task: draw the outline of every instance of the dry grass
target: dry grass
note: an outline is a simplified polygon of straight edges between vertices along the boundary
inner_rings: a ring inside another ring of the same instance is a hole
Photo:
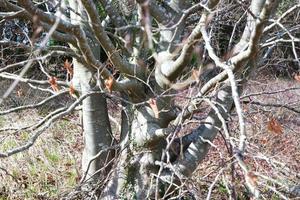
[[[0,167],[0,199],[59,199],[59,196],[71,190],[77,183],[80,177],[82,142],[82,131],[78,124],[79,120],[77,114],[72,114],[58,121],[50,127],[47,131],[42,134],[34,145],[29,150],[12,156],[7,158],[1,158]],[[46,108],[35,109],[31,109],[14,113],[8,115],[0,116],[0,128],[9,127],[21,127],[36,123],[50,111],[59,105],[59,103],[65,103],[65,100],[60,99],[59,101],[55,101],[47,104]],[[25,105],[39,102],[45,97],[43,93],[34,91],[23,85],[16,90],[22,90],[22,96],[20,97],[14,92],[1,106],[1,110],[20,105]],[[32,133],[25,130],[20,132],[0,132],[0,151],[2,152],[13,148],[23,144],[31,137]],[[8,86],[9,82],[2,80],[0,89],[3,93]]]
[[[299,113],[292,112],[283,107],[275,108],[271,106],[259,106],[248,103],[243,105],[248,135],[247,144],[247,150],[244,158],[249,170],[261,176],[257,176],[257,183],[262,195],[266,199],[282,199],[279,194],[272,190],[271,187],[287,197],[293,199],[297,199],[297,193],[289,191],[294,186],[299,187],[300,179],[300,140],[299,136],[300,132],[300,117]],[[226,168],[216,183],[212,191],[211,199],[229,199],[228,193],[226,188],[226,184],[234,186],[239,199],[250,199],[250,194],[245,185],[244,175],[236,163],[234,173],[228,164],[230,161],[230,154],[225,143],[220,134],[214,142],[218,149],[212,148],[204,162],[200,165],[191,182],[198,183],[193,185],[197,189],[200,199],[205,199],[210,185],[214,182],[217,175],[222,168]],[[299,81],[279,79],[275,77],[259,77],[257,80],[249,82],[244,91],[244,94],[265,91],[274,91],[287,88],[300,87]],[[263,103],[273,103],[287,105],[300,110],[300,89],[287,92],[269,95],[263,95],[255,97],[251,97],[251,101],[257,101]],[[233,116],[229,124],[230,133],[238,139],[238,124],[237,117]],[[271,118],[276,119],[283,129],[282,133],[276,133],[268,128],[268,124]]]
[[[81,129],[70,120],[77,120],[75,116],[68,116],[68,119],[62,119],[57,122],[41,136],[33,147],[26,151],[1,160],[0,166],[5,169],[11,175],[7,175],[5,171],[0,170],[0,199],[58,199],[60,194],[67,192],[74,187],[80,178],[80,161],[82,146],[81,133]],[[19,134],[6,136],[5,141],[6,142],[0,143],[0,150],[3,151],[17,146],[24,143],[30,136],[30,133],[26,132],[22,132]],[[29,116],[38,118],[39,116],[35,111],[31,111]],[[17,113],[23,117],[26,113]]]

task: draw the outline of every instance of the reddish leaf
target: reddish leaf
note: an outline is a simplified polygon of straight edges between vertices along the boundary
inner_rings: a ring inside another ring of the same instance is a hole
[[[269,122],[268,123],[267,127],[269,131],[277,134],[281,134],[283,133],[283,129],[281,125],[275,118],[271,118]]]
[[[257,175],[256,175],[251,171],[250,171],[246,174],[246,178],[245,176],[247,182],[251,185],[251,186],[256,187],[257,185],[258,178]]]
[[[112,92],[112,88],[113,86],[114,80],[112,76],[109,76],[109,78],[105,80],[105,85],[109,92],[111,93]]]
[[[156,119],[157,118],[159,117],[159,111],[157,105],[156,99],[150,98],[148,101],[149,104],[154,113]]]
[[[51,174],[47,174],[46,181],[47,179],[47,184],[54,185],[55,185],[56,182],[54,178]]]
[[[72,77],[73,73],[72,63],[68,61],[70,60],[66,59],[64,63],[64,66],[67,71],[67,73],[71,75]]]
[[[71,84],[69,88],[69,92],[70,96],[75,97],[73,98],[78,98],[79,96],[78,90],[77,92],[76,90],[72,84]]]
[[[300,82],[300,74],[295,74],[294,77],[295,80],[299,82]]]
[[[71,84],[69,89],[69,93],[71,96],[75,95],[75,89],[73,85]]]
[[[50,77],[48,81],[51,86],[53,91],[58,92],[59,90],[57,83],[57,79],[54,77]]]
[[[268,143],[268,139],[266,138],[264,138],[260,140],[260,143],[264,145],[266,145]]]

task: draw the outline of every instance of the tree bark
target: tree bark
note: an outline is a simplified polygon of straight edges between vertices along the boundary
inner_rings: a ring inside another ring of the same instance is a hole
[[[83,174],[87,174],[86,179],[96,182],[95,181],[99,180],[100,170],[101,169],[105,170],[105,165],[111,158],[113,154],[106,152],[92,161],[90,160],[102,150],[112,145],[113,140],[110,123],[109,121],[107,104],[105,95],[100,93],[91,95],[82,101],[82,119],[84,143],[84,148],[82,156],[82,168]],[[75,87],[84,95],[91,91],[98,90],[100,88],[96,85],[96,81],[93,76],[95,72],[91,67],[84,66],[80,61],[74,59],[73,62],[74,72],[74,76],[72,81]],[[71,8],[81,14],[81,17],[71,11],[71,20],[73,20],[75,24],[80,24],[81,28],[86,26],[81,22],[83,18],[87,19],[83,6],[80,1],[72,0],[74,1],[69,1]],[[90,38],[89,45],[95,59],[101,60],[101,47],[94,38]]]
[[[82,105],[82,118],[84,138],[84,147],[82,161],[82,167],[83,173],[87,173],[87,178],[89,178],[100,169],[104,167],[108,157],[107,153],[100,156],[92,162],[88,169],[87,167],[90,161],[100,150],[109,147],[112,143],[111,127],[110,126],[107,109],[107,104],[106,100],[105,95],[101,94],[94,94],[84,99]],[[92,72],[90,71],[80,63],[76,60],[73,61],[74,69],[74,79],[78,81],[82,95],[94,90],[95,85],[91,84],[92,80]],[[96,176],[91,179],[97,180],[98,177]]]

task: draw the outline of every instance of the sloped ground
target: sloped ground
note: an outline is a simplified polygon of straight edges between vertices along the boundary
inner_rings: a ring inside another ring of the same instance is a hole
[[[265,76],[249,82],[245,88],[242,96],[248,95],[254,93],[265,93],[271,91],[277,91],[289,88],[295,88],[295,89],[273,94],[252,96],[243,100],[247,102],[243,104],[247,130],[247,150],[245,154],[245,162],[252,175],[253,184],[261,191],[263,199],[282,199],[287,198],[296,199],[300,198],[300,112],[300,83],[294,80],[283,79]],[[207,198],[207,191],[211,188],[211,199],[229,199],[228,192],[228,188],[233,187],[236,191],[236,196],[240,199],[250,199],[249,191],[246,189],[244,176],[241,170],[236,164],[230,166],[231,158],[229,144],[225,144],[223,137],[220,134],[214,142],[215,148],[213,146],[210,152],[206,159],[199,167],[195,177],[190,182],[198,182],[194,185],[201,200]],[[238,138],[237,130],[239,129],[236,115],[231,120],[229,130],[233,137]],[[289,110],[294,108],[297,112]],[[274,126],[275,122],[278,130]]]
[[[79,122],[78,113],[74,113],[58,121],[50,127],[47,131],[42,134],[32,148],[27,151],[14,155],[8,158],[1,158],[0,167],[0,199],[58,199],[60,195],[71,190],[77,184],[80,179],[80,171],[81,165],[80,160],[82,148],[82,142],[81,138],[82,132]],[[66,103],[67,99],[62,99],[49,103],[46,108],[30,109],[2,116],[0,116],[0,129],[11,127],[23,127],[36,123],[48,114],[48,112],[53,110],[62,104]],[[19,86],[16,91],[22,91],[21,96],[14,92],[1,106],[1,110],[16,106],[30,104],[39,102],[45,97],[43,93],[34,91],[24,86]],[[17,133],[13,131],[0,132],[0,152],[16,147],[25,143],[33,134],[29,131],[24,130]],[[10,83],[6,81],[2,81],[0,85],[1,89],[1,96]]]
[[[35,145],[27,151],[1,160],[0,167],[5,169],[8,171],[6,172],[0,169],[0,198],[6,199],[43,199],[46,197],[56,198],[60,194],[73,188],[80,179],[80,159],[82,147],[81,134],[81,128],[76,125],[71,121],[77,118],[73,116],[68,116],[68,118],[60,120],[39,137]],[[15,135],[6,135],[0,145],[0,149],[1,151],[23,144],[30,137],[30,133],[25,131]],[[39,115],[32,110],[29,115],[38,117]],[[28,113],[18,113],[21,115],[29,114]],[[5,121],[1,123],[6,123]]]
[[[284,92],[268,95],[261,95],[243,99],[247,101],[244,106],[248,137],[245,161],[251,171],[255,173],[254,179],[262,194],[265,199],[282,199],[281,194],[291,198],[296,198],[296,194],[286,193],[300,182],[300,137],[300,114],[283,107],[264,106],[254,105],[253,101],[265,104],[269,103],[287,105],[300,111],[300,90],[290,90]],[[58,199],[70,191],[80,182],[80,159],[82,147],[82,131],[79,125],[79,118],[77,112],[58,121],[44,133],[40,137],[35,145],[28,151],[0,160],[0,199]],[[242,199],[249,199],[249,193],[245,187],[242,171],[235,165],[233,172],[230,164],[230,148],[225,143],[220,133],[218,137],[214,142],[214,146],[205,160],[199,167],[194,177],[187,181],[187,189],[191,191],[201,199],[205,199],[211,189],[211,199],[228,199],[227,187],[234,186],[238,197]],[[300,83],[293,80],[287,80],[265,76],[249,82],[245,88],[244,95],[252,93],[282,90],[280,89],[300,87]],[[11,126],[23,126],[34,122],[39,119],[55,106],[57,102],[44,109],[35,109],[16,113],[5,116],[0,116],[0,128]],[[31,133],[25,131],[17,134],[4,132],[0,132],[0,150],[2,151],[24,143],[29,138]],[[34,101],[38,102],[41,95],[26,89],[25,98],[18,99],[17,95],[5,103],[6,107],[14,103],[25,104]],[[232,136],[238,138],[237,116],[233,116],[229,128]],[[283,128],[279,133],[268,126],[273,118]],[[192,128],[194,124],[189,124],[186,129],[186,133]],[[8,84],[1,84],[2,92]],[[111,109],[116,109],[115,105],[111,105]]]

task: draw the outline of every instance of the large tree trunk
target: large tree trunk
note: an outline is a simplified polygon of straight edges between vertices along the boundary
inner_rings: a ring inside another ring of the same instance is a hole
[[[179,145],[176,149],[183,149],[183,154],[177,157],[173,160],[162,159],[167,145],[164,139],[155,139],[154,133],[163,127],[149,106],[142,106],[136,107],[130,119],[131,124],[127,138],[123,141],[120,160],[116,165],[110,181],[107,185],[102,194],[101,199],[119,199],[124,197],[129,199],[166,198],[164,189],[169,188],[171,182],[178,184],[182,178],[191,176],[199,164],[206,156],[210,147],[210,142],[212,142],[223,125],[221,119],[225,121],[228,117],[233,103],[232,90],[228,80],[218,92],[215,106],[218,113],[213,108],[206,118],[205,123],[201,125],[191,133],[182,138],[183,142],[186,146],[182,147]],[[257,31],[253,33],[251,28],[256,21],[250,20],[251,21],[246,28],[243,38],[248,41],[252,39],[252,43],[257,44],[263,27],[263,23],[257,23]],[[244,57],[235,59],[235,61],[240,67],[237,73],[238,76],[251,57],[254,57],[255,52],[252,48],[249,55]],[[257,0],[252,2],[252,9],[255,15],[259,15],[265,1]],[[265,11],[268,15],[271,9],[267,7]],[[268,6],[272,5],[269,1]],[[232,51],[235,53],[236,48]]]
[[[130,199],[146,199],[148,189],[150,188],[151,174],[157,173],[159,168],[153,163],[157,160],[160,160],[163,144],[164,143],[147,144],[147,138],[151,136],[151,131],[161,127],[155,122],[155,118],[151,114],[151,110],[146,107],[143,107],[132,110],[130,118],[131,125],[128,133],[121,146],[121,150],[120,161],[116,165],[110,181],[103,193],[101,199],[119,199],[123,197]]]
[[[108,168],[105,166],[112,156],[111,152],[105,152],[95,159],[94,158],[100,151],[112,145],[113,139],[108,114],[106,98],[104,94],[97,93],[89,96],[82,101],[82,119],[84,143],[84,148],[82,158],[82,170],[86,180],[96,181],[99,180],[100,169],[106,170]],[[91,67],[85,66],[78,60],[74,59],[73,63],[74,69],[74,76],[72,81],[76,88],[84,95],[92,91],[99,90],[94,77],[95,71]],[[82,5],[80,1],[73,0],[69,2],[71,8],[81,14],[81,17],[71,11],[71,18],[74,22],[74,24],[78,24],[84,28],[85,26],[82,21],[82,18],[87,19]],[[92,52],[97,60],[101,60],[101,48],[99,44],[94,42],[94,38],[90,38],[89,41]]]
[[[93,94],[88,97],[83,101],[82,106],[82,119],[84,138],[84,148],[82,160],[82,167],[83,173],[87,173],[87,178],[96,173],[99,169],[103,168],[107,160],[106,154],[101,155],[92,162],[88,169],[88,165],[91,159],[102,149],[106,148],[112,144],[112,140],[111,129],[108,116],[106,99],[103,94]],[[78,83],[76,87],[80,86],[80,90],[83,95],[94,90],[95,86],[92,80],[92,72],[90,71],[80,63],[76,60],[73,61],[74,67],[74,77],[73,81]],[[97,176],[91,178],[97,180]]]
[[[213,109],[206,120],[207,124],[201,125],[190,134],[186,139],[190,140],[193,144],[188,152],[172,160],[170,164],[177,166],[176,172],[166,168],[159,173],[160,166],[156,161],[162,161],[162,156],[167,144],[165,140],[154,140],[153,133],[157,130],[161,129],[161,124],[157,123],[153,111],[147,106],[134,109],[131,121],[131,127],[130,132],[122,145],[120,160],[116,165],[110,181],[102,194],[101,199],[119,199],[123,197],[130,199],[135,198],[140,199],[155,198],[161,198],[165,193],[164,189],[170,186],[168,182],[173,180],[179,184],[179,179],[186,175],[190,175],[186,168],[190,167],[191,172],[195,170],[198,164],[206,155],[210,145],[202,140],[199,143],[199,138],[205,139],[211,141],[214,139],[220,127],[220,120]],[[230,87],[226,86],[225,89],[220,91],[217,100],[220,106],[218,107],[223,118],[226,120],[228,116],[228,112],[232,105],[232,100],[230,91]],[[192,156],[198,157],[197,162],[185,163],[185,167],[182,167],[182,156],[187,160]],[[164,180],[157,179],[156,175],[160,176]],[[168,163],[166,157],[163,158],[164,162]]]

